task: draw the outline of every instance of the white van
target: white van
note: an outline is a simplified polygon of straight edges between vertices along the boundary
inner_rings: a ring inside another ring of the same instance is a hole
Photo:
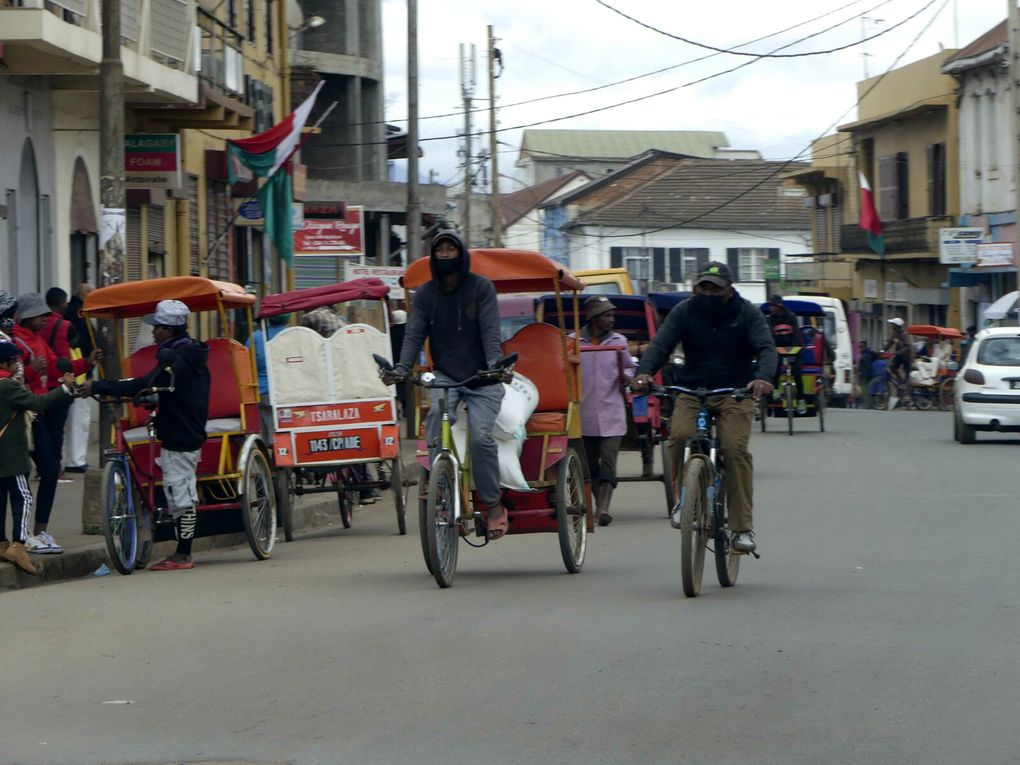
[[[828,341],[835,351],[833,392],[836,396],[845,397],[852,394],[854,376],[853,341],[843,302],[837,298],[806,295],[795,295],[790,297],[799,301],[816,303],[825,313],[823,330]]]

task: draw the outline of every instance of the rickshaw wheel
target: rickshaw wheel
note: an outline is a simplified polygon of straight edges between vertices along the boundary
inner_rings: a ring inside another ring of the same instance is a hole
[[[579,457],[573,448],[568,448],[565,458],[558,465],[555,492],[555,506],[559,540],[562,558],[567,571],[572,574],[577,573],[581,570],[585,559],[587,546],[587,521],[586,517],[584,477]]]
[[[417,486],[418,498],[418,514],[420,538],[423,556],[430,575],[433,573],[428,547],[427,504],[428,488],[430,484],[430,478],[429,471],[423,466],[419,464],[419,477]]]
[[[695,597],[699,594],[703,576],[704,562],[707,537],[707,524],[706,491],[709,479],[709,471],[705,458],[695,455],[686,463],[683,479],[683,492],[684,502],[681,512],[681,575],[684,594],[688,597]]]
[[[391,488],[394,498],[398,530],[399,535],[406,535],[407,531],[406,522],[406,509],[404,496],[403,477],[403,469],[401,456],[398,456],[392,460],[390,480]]]
[[[276,515],[276,502],[271,469],[264,451],[256,446],[251,449],[244,467],[241,503],[241,512],[246,536],[253,553],[259,561],[270,557],[275,543],[277,522]]]
[[[735,585],[739,573],[740,555],[734,553],[730,545],[731,537],[728,522],[728,505],[726,501],[725,489],[721,484],[719,498],[721,510],[721,523],[714,522],[714,553],[716,566],[717,578],[722,587],[731,587]]]
[[[953,411],[955,406],[954,396],[955,388],[955,378],[948,376],[940,385],[938,391],[938,406],[941,411]]]
[[[129,495],[132,490],[130,479],[123,463],[115,459],[106,463],[101,487],[100,502],[102,526],[109,559],[118,572],[125,575],[131,574],[135,567],[138,545],[137,506],[132,514],[129,508]]]
[[[456,495],[458,490],[454,465],[450,460],[440,457],[433,466],[430,477],[425,523],[427,542],[427,552],[426,563],[440,588],[447,588],[452,585],[456,569],[458,553],[459,535],[458,525],[454,521],[454,514]]]
[[[344,529],[352,528],[354,507],[358,502],[358,490],[351,487],[359,481],[352,468],[348,467],[339,467],[336,472],[335,484],[337,492],[340,517]]]
[[[293,526],[294,501],[293,484],[293,471],[288,468],[278,468],[274,474],[273,479],[277,510],[280,522],[283,528],[285,541],[289,542],[293,540],[294,535]]]
[[[677,502],[676,479],[674,473],[674,469],[668,443],[668,439],[663,439],[660,443],[660,449],[662,457],[663,471],[662,478],[664,486],[667,509],[667,517],[671,517]]]
[[[931,410],[935,402],[933,397],[928,390],[924,390],[919,393],[919,395],[913,395],[913,391],[917,389],[911,389],[911,400],[917,409],[923,411]]]

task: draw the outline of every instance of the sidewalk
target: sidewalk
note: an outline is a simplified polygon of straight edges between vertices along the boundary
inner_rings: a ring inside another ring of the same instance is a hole
[[[86,479],[99,481],[101,477],[67,473],[74,483],[59,484],[48,530],[66,550],[62,555],[33,555],[32,560],[41,575],[37,577],[30,576],[6,561],[0,561],[0,592],[34,586],[91,575],[106,562],[111,571],[109,575],[120,576],[108,563],[104,537],[100,534],[86,534],[83,530],[83,496]],[[339,517],[336,494],[325,493],[297,498],[294,511],[294,528],[296,532],[315,529],[337,522]],[[195,539],[194,552],[248,545],[244,534],[225,534]],[[414,463],[415,441],[403,440],[402,447],[405,480],[417,477],[417,471],[410,470]],[[174,542],[161,542],[154,547],[153,561],[173,553]],[[98,465],[98,448],[94,443],[89,449],[89,464]],[[409,527],[416,523],[416,511],[407,509]],[[382,492],[381,503],[393,502],[391,492]],[[278,544],[283,544],[283,530],[278,528]],[[30,481],[34,493],[38,482]]]

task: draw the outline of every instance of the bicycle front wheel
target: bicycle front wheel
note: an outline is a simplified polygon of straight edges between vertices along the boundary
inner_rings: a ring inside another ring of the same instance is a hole
[[[458,488],[454,465],[447,459],[439,458],[432,466],[426,512],[426,539],[428,547],[428,557],[427,564],[440,588],[447,588],[452,585],[456,569],[459,538],[459,531],[455,516],[455,506]]]
[[[117,459],[112,459],[105,465],[100,497],[101,520],[109,559],[119,573],[126,575],[132,573],[135,567],[138,545],[137,507],[132,507],[132,487],[125,463]]]
[[[728,507],[723,483],[721,480],[719,494],[716,505],[713,509],[713,524],[714,554],[718,581],[722,587],[731,587],[735,585],[739,571],[740,557],[732,548],[731,541],[731,535],[728,524]]]
[[[695,597],[699,594],[703,576],[705,552],[707,540],[706,525],[707,500],[706,496],[710,480],[710,471],[705,458],[696,455],[690,459],[684,469],[683,486],[683,505],[681,511],[681,575],[684,594],[688,597]]]
[[[794,387],[791,383],[784,385],[784,403],[786,411],[788,430],[788,435],[794,435],[794,409],[795,405],[794,394]]]

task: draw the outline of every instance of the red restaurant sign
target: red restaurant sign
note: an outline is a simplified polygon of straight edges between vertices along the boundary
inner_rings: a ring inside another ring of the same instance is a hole
[[[346,206],[344,219],[322,219],[306,218],[302,227],[294,231],[294,253],[298,256],[326,255],[349,256],[359,256],[363,254],[362,219],[362,208],[358,206]]]

